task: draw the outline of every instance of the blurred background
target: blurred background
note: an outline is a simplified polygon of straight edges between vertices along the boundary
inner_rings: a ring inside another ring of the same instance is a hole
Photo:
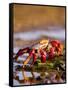
[[[13,9],[13,13],[14,19],[13,17],[14,31],[14,51],[15,53],[18,49],[23,48],[27,46],[30,46],[36,42],[42,39],[58,39],[62,41],[63,43],[65,40],[65,7],[49,6],[44,6],[28,5],[22,5],[14,4]]]

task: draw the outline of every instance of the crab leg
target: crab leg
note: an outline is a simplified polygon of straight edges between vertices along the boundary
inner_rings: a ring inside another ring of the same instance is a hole
[[[34,48],[32,51],[30,51],[29,55],[25,61],[24,60],[24,65],[26,65],[29,61],[35,52]]]
[[[46,51],[45,53],[42,49],[40,50],[41,58],[42,63],[44,63],[46,60]]]
[[[25,73],[24,68],[22,72],[24,79],[25,83],[28,79],[28,78]]]
[[[28,46],[27,48],[21,49],[18,51],[15,57],[15,60],[17,60],[17,58],[25,53],[26,53],[28,52],[28,54],[30,50]]]
[[[32,65],[36,62],[37,56],[35,52],[33,55],[33,60]]]

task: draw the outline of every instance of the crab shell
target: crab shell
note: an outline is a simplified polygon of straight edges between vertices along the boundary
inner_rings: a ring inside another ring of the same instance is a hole
[[[35,45],[31,48],[39,49],[43,49],[47,47],[49,43],[49,40],[42,40],[37,44]]]

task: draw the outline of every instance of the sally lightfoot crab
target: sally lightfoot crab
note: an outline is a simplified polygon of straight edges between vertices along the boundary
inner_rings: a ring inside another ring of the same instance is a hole
[[[24,53],[28,53],[29,55],[25,61],[24,60],[24,65],[28,64],[28,63],[31,59],[32,57],[33,59],[32,66],[37,60],[37,58],[40,58],[41,62],[41,63],[45,63],[48,58],[52,59],[55,55],[56,56],[62,55],[63,50],[63,46],[61,42],[57,40],[50,40],[52,41],[46,40],[41,40],[38,44],[34,45],[33,46],[29,48],[30,47],[23,48],[25,49],[20,49],[17,53],[15,57],[15,60],[17,60],[19,56],[23,55]]]

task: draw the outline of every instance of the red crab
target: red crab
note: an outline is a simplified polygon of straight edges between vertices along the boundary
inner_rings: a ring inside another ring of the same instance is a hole
[[[17,59],[17,58],[25,53],[29,53],[29,55],[25,61],[24,60],[24,65],[25,65],[29,62],[32,57],[33,59],[33,63],[31,64],[34,64],[39,56],[41,58],[41,62],[44,63],[46,62],[47,57],[52,58],[54,57],[56,50],[58,52],[62,52],[61,43],[59,41],[55,40],[53,40],[49,42],[49,40],[41,40],[39,43],[33,46],[31,47],[33,48],[26,47],[28,48],[21,49],[19,50],[15,57],[16,61]]]
[[[61,56],[61,54],[63,50],[63,46],[60,41],[56,40],[53,40],[50,42],[52,46],[59,56],[60,54]]]

